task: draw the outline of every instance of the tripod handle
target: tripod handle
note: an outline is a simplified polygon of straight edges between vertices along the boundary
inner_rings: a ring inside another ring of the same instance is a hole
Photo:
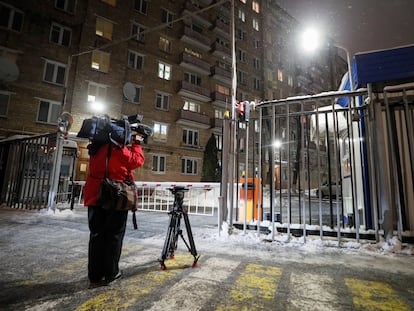
[[[189,189],[183,186],[175,186],[171,188],[168,188],[169,191],[174,194],[180,191],[188,191]]]

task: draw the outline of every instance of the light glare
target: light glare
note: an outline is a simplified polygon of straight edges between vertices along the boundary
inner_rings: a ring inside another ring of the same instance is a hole
[[[319,48],[321,39],[319,33],[316,29],[312,28],[307,28],[302,35],[302,44],[306,52],[313,52],[317,50]]]

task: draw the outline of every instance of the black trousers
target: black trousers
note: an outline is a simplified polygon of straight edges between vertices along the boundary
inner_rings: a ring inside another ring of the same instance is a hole
[[[88,261],[88,277],[91,282],[96,282],[100,281],[104,278],[109,279],[113,278],[119,271],[119,264],[122,248],[123,240],[125,233],[128,211],[112,211],[106,210],[98,206],[88,206],[88,220],[90,233]]]

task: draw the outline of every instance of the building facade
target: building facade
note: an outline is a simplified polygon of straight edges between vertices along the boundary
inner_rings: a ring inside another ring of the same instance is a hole
[[[0,139],[17,135],[33,135],[56,131],[57,118],[65,111],[70,113],[74,120],[70,130],[74,139],[84,120],[93,116],[106,114],[117,120],[124,115],[144,115],[143,123],[153,127],[154,133],[144,148],[147,163],[137,172],[139,180],[200,182],[205,146],[211,135],[215,134],[219,150],[222,142],[222,120],[226,111],[231,111],[232,65],[232,9],[230,1],[132,0],[49,0],[45,1],[1,0],[0,7],[2,18],[0,25],[0,50],[2,60],[5,64],[0,83]],[[337,56],[337,51],[328,50],[312,60],[307,61],[297,47],[296,36],[300,29],[299,23],[272,0],[234,0],[234,31],[237,84],[236,100],[261,101],[336,89],[346,66]],[[79,152],[75,179],[82,180],[86,177],[88,160],[87,141],[78,140]]]

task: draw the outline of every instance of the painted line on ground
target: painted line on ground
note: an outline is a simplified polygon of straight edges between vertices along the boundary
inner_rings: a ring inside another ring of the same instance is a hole
[[[412,309],[403,301],[400,298],[390,285],[382,282],[369,281],[351,278],[346,278],[345,283],[351,291],[353,296],[353,302],[355,307],[362,310],[389,311],[408,311]]]
[[[182,269],[186,269],[191,267],[194,257],[177,254],[174,260],[168,262],[168,269],[164,271],[159,269],[159,265],[152,268],[149,268],[134,276],[127,279],[122,279],[116,282],[116,284],[109,286],[107,290],[97,295],[86,301],[74,310],[78,311],[96,310],[103,311],[111,311],[135,307],[137,302],[143,295],[151,293],[152,291],[159,290],[160,286],[172,279],[177,275],[182,272]]]
[[[253,264],[248,264],[237,280],[235,286],[230,291],[225,303],[217,307],[216,311],[232,310],[236,311],[245,310],[262,310],[264,306],[268,306],[275,297],[277,288],[282,272],[282,268]]]

